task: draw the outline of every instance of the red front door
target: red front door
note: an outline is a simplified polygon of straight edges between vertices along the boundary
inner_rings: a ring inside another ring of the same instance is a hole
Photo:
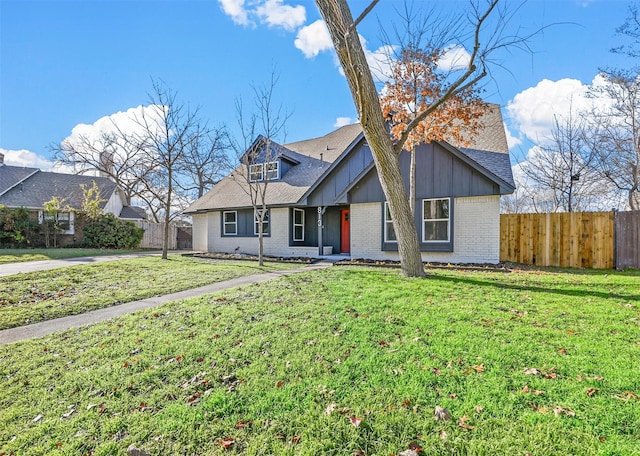
[[[350,253],[350,231],[349,210],[347,209],[345,210],[341,210],[341,244],[340,253]]]

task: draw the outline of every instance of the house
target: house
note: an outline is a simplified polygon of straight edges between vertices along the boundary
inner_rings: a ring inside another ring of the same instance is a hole
[[[277,155],[267,163],[255,162],[249,166],[249,176],[256,181],[267,179],[266,200],[268,211],[264,224],[264,251],[266,255],[319,257],[330,253],[365,259],[398,260],[397,244],[391,218],[368,145],[359,123],[342,127],[322,137],[279,146]],[[435,141],[416,148],[416,176],[415,220],[424,262],[499,263],[499,226],[500,196],[515,191],[505,132],[499,106],[492,105],[482,119],[483,129],[463,148],[444,141]],[[245,170],[240,166],[185,211],[193,217],[193,241],[195,250],[214,252],[235,252],[256,253],[258,248],[256,219],[248,194],[241,188],[247,182],[239,177]],[[402,173],[408,183],[410,154],[404,151],[400,157]],[[259,138],[252,147],[264,146],[264,138]]]
[[[63,207],[77,209],[82,208],[83,196],[83,188],[91,188],[95,181],[100,191],[101,205],[104,213],[110,213],[118,217],[129,219],[146,219],[146,214],[140,212],[140,208],[133,207],[126,205],[125,195],[116,183],[105,177],[100,177],[47,172],[35,168],[12,166],[4,164],[4,155],[0,152],[0,206],[11,208],[25,208],[33,213],[33,217],[42,225],[48,216],[44,210],[44,204],[56,197],[63,199]],[[57,221],[62,230],[59,234],[63,236],[61,244],[68,244],[80,238],[76,225],[76,215],[73,210],[63,210],[57,214]]]

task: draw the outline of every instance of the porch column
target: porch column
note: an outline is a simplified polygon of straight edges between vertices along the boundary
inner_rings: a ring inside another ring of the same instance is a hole
[[[325,207],[319,207],[317,208],[318,214],[318,253],[321,257],[323,254],[323,227],[324,229],[323,220],[323,216],[327,208]]]

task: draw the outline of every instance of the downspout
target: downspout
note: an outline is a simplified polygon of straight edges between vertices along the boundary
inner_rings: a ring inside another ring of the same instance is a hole
[[[323,255],[323,227],[324,229],[323,220],[323,216],[326,211],[327,207],[319,207],[317,208],[318,214],[318,255],[321,256]]]

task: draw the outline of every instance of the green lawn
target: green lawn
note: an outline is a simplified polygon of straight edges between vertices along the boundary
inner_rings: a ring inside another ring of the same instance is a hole
[[[117,304],[175,292],[234,278],[273,270],[292,269],[302,265],[267,262],[263,268],[257,267],[257,262],[204,260],[176,255],[170,255],[168,260],[162,260],[159,256],[136,258],[92,265],[85,265],[0,277],[0,330],[80,313]]]
[[[335,267],[300,274],[145,311],[82,330],[73,330],[38,340],[0,347],[0,453],[26,455],[120,455],[132,444],[154,455],[276,454],[281,455],[412,455],[409,449],[424,455],[640,455],[640,273],[527,271],[514,273],[435,271],[426,279],[404,279],[396,269]],[[439,415],[447,420],[433,418],[436,406],[447,410]]]
[[[3,249],[0,249],[0,264],[33,261],[70,258],[90,256],[119,255],[129,253],[141,252],[141,250],[127,250],[105,249],[66,248],[51,248],[47,249],[43,248],[27,249]]]

